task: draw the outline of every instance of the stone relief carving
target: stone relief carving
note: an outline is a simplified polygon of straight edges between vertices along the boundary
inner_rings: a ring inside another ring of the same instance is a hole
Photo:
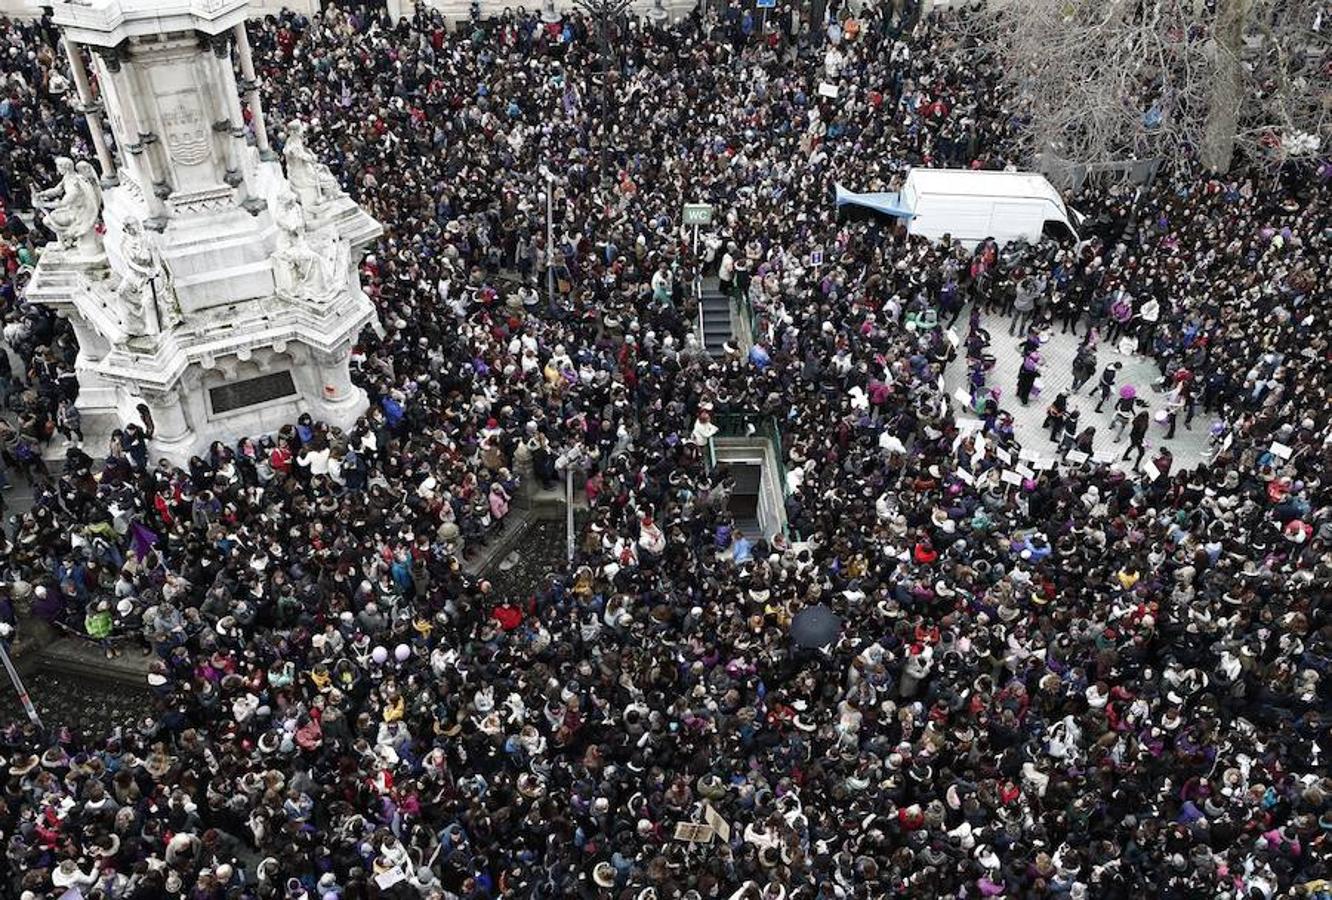
[[[162,111],[161,118],[165,142],[171,158],[179,164],[191,166],[205,162],[210,156],[210,132],[196,91],[185,91],[173,95],[171,105]]]
[[[57,157],[56,166],[62,180],[54,187],[33,193],[33,204],[43,212],[43,221],[56,235],[61,250],[81,249],[89,255],[101,255],[101,241],[95,230],[103,203],[98,176],[89,162],[81,161],[76,165],[69,157]]]

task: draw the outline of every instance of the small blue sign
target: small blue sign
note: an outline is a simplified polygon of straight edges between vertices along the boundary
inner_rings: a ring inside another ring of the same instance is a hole
[[[776,0],[756,0],[756,8],[763,9],[771,9],[776,8]]]

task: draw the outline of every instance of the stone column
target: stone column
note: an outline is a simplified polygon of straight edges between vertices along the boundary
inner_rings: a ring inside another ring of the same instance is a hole
[[[313,415],[348,434],[357,420],[366,410],[368,403],[365,392],[352,383],[348,365],[352,344],[349,340],[328,351],[311,349],[310,357],[314,365],[317,395],[307,397],[307,402]]]
[[[259,83],[256,76],[251,49],[245,24],[240,22],[233,30],[243,80],[240,86],[246,93],[246,104],[250,111],[260,158],[266,160],[274,159],[275,155],[270,147],[259,92]]]
[[[169,217],[165,201],[171,190],[165,184],[152,153],[146,151],[146,145],[157,140],[155,135],[143,132],[143,122],[137,102],[140,88],[132,72],[123,66],[120,48],[97,48],[108,75],[114,81],[128,143],[121,150],[130,154],[137,160],[139,177],[148,183],[139,184],[151,216],[145,225],[159,231],[164,229]]]
[[[80,46],[70,39],[65,39],[64,44],[79,98],[81,107],[102,171],[104,185],[109,186],[116,184],[118,180],[115,162],[107,146],[102,126],[101,103],[93,97]]]
[[[343,344],[330,351],[314,350],[311,355],[319,370],[321,400],[328,404],[339,404],[355,398],[355,387],[351,382],[348,365],[351,349],[350,344]]]
[[[105,338],[93,328],[91,324],[77,311],[71,311],[59,314],[69,321],[75,333],[81,354],[90,362],[94,363],[101,360],[109,350],[109,345]]]
[[[214,81],[218,88],[213,100],[219,101],[224,108],[218,111],[224,115],[213,124],[214,132],[223,136],[223,147],[226,169],[225,182],[237,191],[237,200],[248,209],[255,211],[255,204],[251,202],[249,187],[245,178],[244,139],[244,118],[237,92],[232,87],[234,76],[230,59],[231,37],[229,32],[205,37],[212,51],[210,63],[215,73]]]
[[[155,452],[170,459],[179,465],[187,461],[192,454],[195,435],[192,430],[183,405],[179,388],[174,386],[164,391],[146,390],[142,392],[142,400],[148,407],[153,419],[155,431],[151,444]]]
[[[157,231],[164,230],[170,217],[169,210],[165,202],[173,194],[174,186],[169,179],[171,168],[165,147],[159,134],[151,128],[158,127],[152,114],[153,105],[142,102],[154,95],[144,68],[131,58],[123,70],[128,89],[126,93],[126,104],[134,108],[139,128],[139,139],[144,149],[144,158],[148,165],[150,203],[155,200],[160,210],[145,224]]]

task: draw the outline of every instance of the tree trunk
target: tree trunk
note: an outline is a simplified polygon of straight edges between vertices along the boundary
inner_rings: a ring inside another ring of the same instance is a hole
[[[1199,158],[1206,169],[1224,174],[1231,166],[1238,127],[1243,87],[1242,55],[1244,51],[1243,36],[1246,23],[1254,0],[1220,0],[1216,26],[1213,33],[1215,65],[1202,144]]]
[[[827,5],[825,0],[811,0],[810,7],[810,22],[811,36],[814,46],[821,46],[826,34],[825,23]]]

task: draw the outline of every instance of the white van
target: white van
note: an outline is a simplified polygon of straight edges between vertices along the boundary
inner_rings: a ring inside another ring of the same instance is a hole
[[[901,191],[901,205],[912,212],[907,231],[937,241],[946,234],[972,247],[989,236],[1000,245],[1021,238],[1034,243],[1044,236],[1077,239],[1077,214],[1066,207],[1058,192],[1045,177],[1037,173],[946,169],[911,168]]]
[[[835,205],[859,207],[906,220],[908,232],[938,241],[946,234],[970,247],[991,236],[1001,245],[1019,238],[1035,243],[1043,236],[1077,239],[1078,213],[1066,207],[1058,193],[1045,177],[1036,173],[943,169],[911,168],[900,192],[854,193],[836,185]]]

